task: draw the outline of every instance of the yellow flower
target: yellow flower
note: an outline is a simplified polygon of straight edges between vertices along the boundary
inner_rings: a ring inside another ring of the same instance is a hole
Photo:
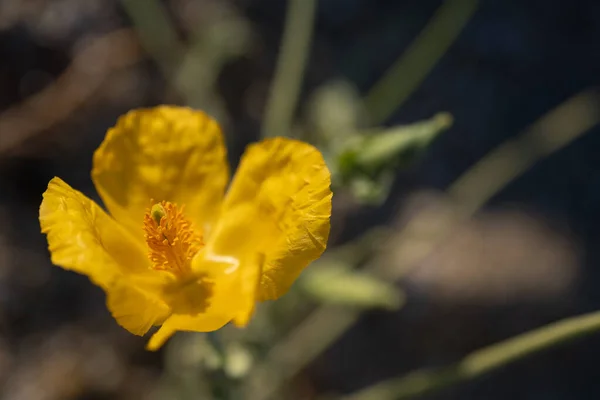
[[[110,129],[93,158],[92,180],[110,215],[94,202],[58,178],[51,179],[40,207],[41,230],[47,235],[52,262],[64,268],[86,275],[107,293],[107,306],[118,323],[133,334],[143,335],[153,326],[162,326],[151,338],[147,346],[151,351],[157,349],[178,330],[207,332],[218,329],[230,321],[239,326],[247,325],[257,301],[276,299],[286,292],[303,269],[324,252],[329,233],[331,206],[330,174],[318,150],[303,142],[282,138],[269,139],[249,146],[226,193],[229,174],[221,129],[215,121],[202,112],[180,107],[161,106],[153,109],[134,110],[120,118],[116,126]]]

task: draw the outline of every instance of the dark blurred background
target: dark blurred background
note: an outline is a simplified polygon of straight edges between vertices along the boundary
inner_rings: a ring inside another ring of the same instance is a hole
[[[203,398],[177,370],[190,371],[190,362],[168,352],[150,353],[144,350],[145,341],[116,326],[104,304],[104,294],[84,277],[52,266],[38,222],[38,208],[48,181],[56,175],[99,202],[89,176],[93,152],[117,117],[130,109],[166,103],[185,104],[206,109],[223,123],[231,163],[235,166],[246,145],[260,139],[262,119],[279,51],[286,11],[284,0],[167,0],[156,10],[147,2],[107,0],[0,0],[0,315],[0,392],[5,399],[106,399]],[[334,343],[301,367],[275,399],[313,399],[324,393],[348,393],[415,369],[447,365],[476,349],[570,315],[600,309],[600,129],[596,126],[558,151],[540,160],[494,195],[473,218],[463,223],[394,286],[406,294],[406,305],[397,311],[370,309]],[[413,123],[444,111],[453,115],[453,124],[408,164],[395,165],[388,195],[376,204],[360,202],[341,184],[335,191],[331,249],[351,244],[377,226],[387,227],[386,248],[373,250],[379,263],[395,264],[394,233],[412,216],[426,214],[437,222],[453,211],[442,192],[482,157],[579,92],[596,88],[600,81],[600,3],[596,0],[550,1],[482,0],[454,42],[403,104],[376,125],[383,128]],[[443,2],[430,0],[320,0],[317,6],[314,35],[294,122],[309,131],[314,108],[323,107],[315,94],[339,84],[360,100],[408,49]],[[428,399],[592,399],[600,398],[600,334],[531,357],[476,380],[421,398]],[[254,338],[233,340],[249,345],[255,361],[282,335],[262,334]],[[171,23],[176,40],[186,48],[181,57],[161,41],[167,40],[156,14]],[[217,375],[229,385],[241,385],[241,379]],[[227,398],[226,391],[207,389],[216,398]],[[144,23],[153,28],[154,37],[144,38]],[[313,134],[304,137],[318,144],[323,143]],[[214,371],[203,375],[210,386]],[[311,307],[319,307],[319,300],[309,299]],[[286,321],[286,333],[297,323]]]

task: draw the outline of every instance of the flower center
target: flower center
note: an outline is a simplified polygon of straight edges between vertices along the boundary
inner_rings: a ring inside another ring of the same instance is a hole
[[[163,201],[153,205],[151,209],[147,211],[144,217],[144,235],[149,251],[148,256],[152,263],[152,268],[156,270],[165,270],[180,275],[190,272],[190,261],[203,245],[202,235],[194,231],[191,222],[183,215],[183,207],[179,208],[174,204]]]

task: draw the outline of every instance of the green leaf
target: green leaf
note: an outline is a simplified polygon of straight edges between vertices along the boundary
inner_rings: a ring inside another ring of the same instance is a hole
[[[388,196],[397,169],[404,167],[414,162],[437,135],[451,126],[453,117],[447,113],[440,113],[430,119],[404,126],[375,129],[350,136],[344,143],[343,147],[333,154],[327,154],[331,167],[334,185],[348,187],[358,201],[368,204],[377,205],[385,201]]]
[[[384,129],[377,129],[364,133],[358,138],[349,143],[347,148],[339,154],[338,159],[340,170],[347,174],[351,174],[355,171],[360,171],[369,174],[373,174],[385,167],[400,161],[404,163],[409,163],[426,148],[437,135],[451,126],[453,117],[447,113],[440,113],[430,119],[404,126],[400,126]]]
[[[381,308],[393,310],[399,309],[404,302],[404,294],[392,284],[376,278],[366,273],[354,270],[341,263],[333,262],[327,265],[322,265],[305,272],[300,281],[300,286],[304,292],[313,298],[323,303],[338,304],[364,308]]]

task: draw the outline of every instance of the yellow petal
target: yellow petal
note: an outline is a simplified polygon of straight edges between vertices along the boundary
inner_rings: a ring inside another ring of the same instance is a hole
[[[224,214],[224,218],[220,218],[203,250],[193,259],[192,268],[195,274],[204,274],[212,283],[212,294],[209,305],[205,311],[207,314],[227,316],[239,326],[243,326],[247,324],[253,312],[258,293],[262,270],[264,266],[265,256],[256,245],[257,241],[251,239],[256,236],[255,227],[255,209],[250,204],[244,204]]]
[[[59,178],[52,178],[43,196],[39,216],[42,233],[46,233],[52,262],[64,268],[86,275],[95,283],[104,288],[109,287],[117,276],[145,272],[148,267],[148,260],[139,243],[130,237],[129,233],[120,226],[96,204],[81,193],[73,189]]]
[[[174,314],[194,315],[205,312],[210,303],[210,300],[213,294],[213,283],[207,280],[204,275],[192,275],[179,278],[167,284],[163,284],[160,289],[161,297],[171,308]]]
[[[261,276],[265,258],[264,254],[259,253],[254,255],[254,259],[242,260],[239,276],[239,287],[238,296],[240,296],[241,305],[235,314],[233,321],[239,328],[247,325],[254,311],[256,302],[260,288]]]
[[[311,145],[291,139],[274,138],[249,146],[243,157],[224,202],[220,225],[230,219],[239,220],[244,219],[248,232],[242,230],[237,234],[229,232],[229,244],[221,246],[224,254],[231,254],[239,260],[247,260],[261,253],[265,258],[257,299],[262,300],[275,299],[284,294],[307,265],[320,256],[325,249],[330,229],[331,202],[330,173],[319,151]],[[223,241],[223,239],[211,237],[207,246],[213,241]]]
[[[145,286],[152,287],[161,285],[166,275],[149,270],[149,262],[138,242],[131,238],[129,232],[120,226],[96,204],[81,193],[73,189],[59,178],[53,178],[49,184],[40,207],[40,222],[42,230],[47,236],[52,262],[66,269],[87,275],[92,281],[104,289],[107,294],[107,304],[118,323],[134,334],[142,335],[153,325],[159,324],[168,317],[170,310],[162,301],[143,290]]]
[[[98,191],[106,206],[114,217],[136,234],[140,232],[145,210],[152,205],[150,201],[169,201],[185,206],[185,214],[206,233],[218,214],[229,175],[225,149],[221,130],[217,122],[202,112],[175,106],[160,106],[155,108],[134,110],[121,117],[115,126],[108,131],[105,139],[94,155],[92,177]]]
[[[107,305],[112,315],[118,323],[120,325],[131,333],[142,336],[154,325],[160,325],[170,316],[171,310],[166,304],[153,294],[142,290],[127,283],[124,279],[123,281],[116,281],[107,291]]]
[[[183,315],[178,315],[176,314],[167,319],[162,326],[150,339],[146,347],[148,350],[155,351],[159,349],[176,331],[184,331],[207,332],[213,331],[219,329],[225,325],[230,320],[225,316],[221,316],[213,314],[199,314],[195,316]]]

